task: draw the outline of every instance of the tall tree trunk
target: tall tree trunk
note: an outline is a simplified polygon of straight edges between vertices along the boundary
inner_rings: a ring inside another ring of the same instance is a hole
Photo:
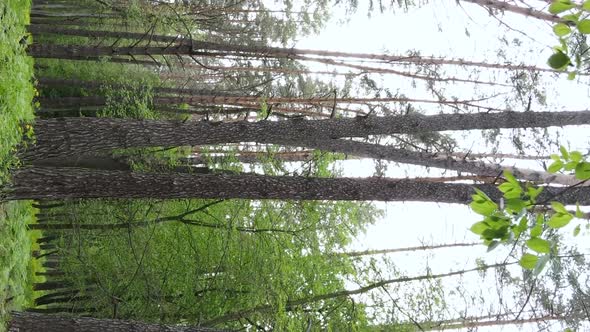
[[[489,10],[498,10],[504,12],[509,12],[537,19],[554,23],[558,23],[563,21],[559,16],[537,10],[531,7],[524,7],[512,4],[507,1],[491,0],[462,0],[462,1],[476,4]]]
[[[563,320],[567,317],[553,314],[547,314],[535,317],[503,320],[494,319],[488,320],[477,320],[460,322],[455,324],[431,326],[426,325],[422,327],[424,331],[433,331],[463,330],[468,329],[469,331],[482,327],[492,327],[497,326],[497,327],[509,325],[514,325],[518,326],[523,324],[532,323],[541,323],[552,320]]]
[[[310,303],[361,294],[392,284],[423,280],[442,278],[451,276],[460,275],[471,272],[487,270],[491,268],[502,267],[508,265],[515,264],[515,262],[509,263],[502,263],[487,265],[471,269],[433,275],[425,275],[414,277],[404,277],[380,281],[366,286],[351,290],[343,290],[332,293],[322,294],[296,300],[288,300],[285,304],[286,308],[303,305]],[[201,325],[208,326],[213,326],[238,319],[245,316],[260,312],[266,312],[275,309],[272,305],[262,305],[256,307],[239,311],[231,312],[205,322]]]
[[[224,56],[231,55],[245,57],[284,58],[314,61],[314,59],[323,60],[333,60],[333,58],[348,58],[378,60],[390,63],[407,63],[418,64],[471,66],[487,68],[514,70],[526,70],[555,72],[551,69],[539,68],[533,66],[480,62],[461,59],[451,59],[410,55],[395,55],[364,53],[355,53],[319,50],[257,46],[250,46],[199,41],[182,40],[171,36],[158,36],[157,38],[162,40],[167,39],[172,43],[177,40],[183,42],[168,46],[157,46],[117,47],[103,46],[99,47],[76,45],[63,45],[33,44],[29,46],[28,51],[32,57],[43,58],[80,59],[79,57],[90,57],[142,55],[187,55]],[[114,36],[124,34],[129,37],[128,33],[110,32],[106,31],[98,32],[94,31],[93,35],[99,33],[105,35],[110,34]],[[136,37],[141,38],[144,34],[139,33]],[[83,30],[78,33],[85,33]]]
[[[388,249],[372,250],[356,251],[340,253],[336,253],[335,255],[339,255],[351,257],[359,257],[371,255],[387,254],[392,253],[409,252],[430,250],[444,248],[469,247],[481,245],[481,243],[450,243],[452,244],[430,245],[418,246],[414,247],[396,248]]]
[[[261,97],[250,95],[239,95],[223,92],[199,89],[163,88],[154,88],[154,91],[159,92],[173,94],[177,94],[180,96],[173,96],[157,95],[153,97],[153,104],[158,105],[176,105],[180,104],[201,105],[242,105],[246,104],[255,107],[260,104]],[[402,97],[380,98],[352,98],[316,97],[305,98],[297,97],[270,97],[265,99],[266,104],[283,104],[312,105],[330,107],[341,104],[369,105],[377,103],[417,103],[458,106],[462,105],[474,107],[488,108],[475,103],[482,100],[450,100],[444,101],[432,99],[419,99]],[[38,100],[42,106],[52,108],[57,108],[87,106],[101,106],[106,104],[106,98],[101,96],[84,96],[80,97],[38,98]]]
[[[43,159],[63,156],[83,155],[91,152],[122,148],[159,146],[164,147],[246,142],[273,143],[282,142],[286,139],[294,142],[349,137],[365,137],[369,135],[384,135],[400,133],[414,134],[421,132],[453,130],[542,127],[586,124],[590,123],[590,110],[580,112],[517,112],[458,114],[444,114],[427,116],[411,114],[402,116],[344,118],[340,119],[271,121],[219,123],[212,122],[184,123],[177,121],[116,119],[112,118],[68,118],[37,120],[35,127],[37,145],[26,155]]]
[[[474,187],[481,189],[497,202],[502,197],[496,186],[484,184],[477,185],[421,182],[406,179],[368,178],[314,178],[295,176],[267,176],[250,174],[232,175],[207,175],[147,173],[134,173],[122,171],[108,171],[71,168],[39,168],[22,168],[15,174],[13,186],[6,196],[7,199],[62,199],[85,198],[221,198],[301,200],[365,200],[388,201],[417,201],[466,204],[470,202]],[[538,199],[542,201],[553,199],[568,204],[590,205],[590,187],[563,188],[545,187]]]
[[[12,312],[12,316],[8,325],[8,332],[36,332],[40,331],[47,332],[102,332],[106,331],[113,332],[133,332],[137,331],[154,332],[221,332],[221,330],[197,327],[151,324],[135,321],[118,320],[108,319],[100,319],[85,317],[76,317],[56,315],[42,314],[30,312]]]
[[[542,171],[511,166],[504,166],[500,164],[489,163],[458,158],[443,153],[441,154],[417,152],[380,145],[349,140],[337,139],[325,139],[323,140],[304,140],[297,142],[290,142],[286,139],[282,144],[287,145],[306,146],[304,147],[353,155],[359,157],[379,159],[402,163],[466,172],[481,176],[486,176],[497,177],[505,170],[509,171],[517,178],[528,181],[545,184],[559,184],[567,186],[579,185],[580,181],[573,176],[560,174],[554,174]]]

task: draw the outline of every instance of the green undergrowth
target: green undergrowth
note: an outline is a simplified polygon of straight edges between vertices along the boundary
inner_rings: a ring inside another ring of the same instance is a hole
[[[26,44],[32,42],[24,27],[29,23],[30,1],[24,0],[2,0],[0,4],[0,188],[8,182],[10,169],[19,165],[15,153],[25,136],[31,137],[33,133],[31,124],[34,118],[33,101],[35,90],[32,83],[33,71],[33,59],[26,55]],[[0,331],[6,330],[4,322],[8,319],[8,313],[13,310],[19,310],[30,305],[33,299],[31,277],[40,267],[39,263],[31,261],[32,244],[39,234],[27,232],[26,224],[33,222],[35,213],[31,202],[0,202]]]
[[[37,260],[31,260],[31,251],[40,249],[35,240],[42,235],[39,231],[27,231],[26,225],[34,222],[35,211],[31,201],[13,201],[0,204],[0,321],[0,331],[4,331],[4,323],[8,318],[9,311],[18,310],[31,306],[34,298],[32,287],[33,282],[41,282],[41,279],[34,280],[35,272],[42,270],[41,262]]]
[[[33,75],[33,60],[25,54],[26,44],[30,41],[24,28],[29,19],[30,2],[22,0],[5,0],[0,2],[0,51],[0,179],[0,183],[5,183],[7,179],[8,169],[17,163],[14,153],[24,135],[32,136],[32,127],[21,125],[32,121],[34,117],[32,102],[35,92],[31,79]]]

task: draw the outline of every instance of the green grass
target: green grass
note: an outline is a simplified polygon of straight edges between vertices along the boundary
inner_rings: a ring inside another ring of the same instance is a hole
[[[31,260],[31,252],[34,248],[35,239],[40,236],[39,232],[29,232],[25,225],[34,222],[34,210],[30,202],[21,201],[4,203],[0,205],[0,331],[5,331],[3,322],[7,320],[9,311],[31,306],[33,299],[32,283],[42,280],[33,280],[34,272],[42,270],[40,264],[37,260]]]
[[[18,149],[25,135],[32,136],[30,124],[34,117],[32,102],[35,92],[32,82],[33,72],[33,60],[26,56],[25,50],[27,37],[24,26],[29,22],[30,0],[2,0],[0,6],[0,187],[6,184],[10,169],[18,165],[14,152]],[[40,235],[27,231],[26,224],[34,222],[34,211],[31,202],[8,202],[0,204],[0,332],[5,330],[4,322],[11,310],[17,310],[30,305],[33,295],[31,286],[34,270],[39,268],[38,262],[31,261],[31,252],[35,237]]]
[[[6,182],[8,169],[17,163],[13,153],[22,140],[23,134],[31,134],[30,127],[23,128],[22,124],[33,121],[34,116],[32,102],[35,92],[31,79],[33,75],[33,60],[26,55],[24,42],[21,42],[26,35],[25,26],[29,20],[30,2],[25,0],[2,0],[0,4],[0,127],[0,184]]]

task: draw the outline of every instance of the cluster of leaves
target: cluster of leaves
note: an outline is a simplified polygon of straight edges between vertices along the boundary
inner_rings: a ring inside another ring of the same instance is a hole
[[[568,49],[568,42],[570,38],[576,31],[581,34],[585,35],[590,34],[590,19],[586,18],[590,15],[590,0],[586,0],[581,5],[568,0],[554,0],[549,8],[549,12],[555,15],[561,15],[562,22],[556,23],[553,27],[553,32],[559,37],[560,45],[554,47],[554,54],[548,59],[548,63],[553,69],[560,70],[565,70],[575,63],[576,70],[582,66],[581,54],[571,55]],[[572,71],[569,75],[570,79],[574,79],[577,71]],[[572,62],[572,55],[574,58]]]
[[[101,91],[106,98],[106,105],[97,115],[101,117],[127,118],[144,119],[153,119],[157,117],[157,113],[152,108],[152,91],[149,85],[142,84],[138,86],[128,86],[124,88],[107,86],[102,87]]]
[[[574,217],[580,218],[584,215],[578,205],[574,213],[568,211],[564,205],[556,201],[550,201],[551,209],[549,213],[539,212],[535,207],[544,207],[548,202],[536,202],[543,189],[529,183],[521,184],[510,172],[504,171],[504,177],[506,181],[497,187],[504,194],[499,203],[495,202],[479,189],[475,189],[476,193],[472,197],[471,207],[473,211],[483,216],[483,220],[476,223],[471,227],[471,231],[480,236],[488,247],[489,252],[502,243],[514,243],[522,240],[528,249],[535,253],[527,252],[523,254],[519,263],[526,269],[534,270],[535,275],[540,273],[550,258],[556,256],[558,250],[556,241],[551,236],[559,229],[568,225]],[[568,152],[565,148],[561,147],[561,155],[551,155],[554,162],[550,165],[548,170],[552,173],[575,170],[575,177],[581,181],[590,180],[590,163],[585,161],[581,153],[577,151]],[[574,230],[574,237],[579,234],[581,228],[579,224]]]

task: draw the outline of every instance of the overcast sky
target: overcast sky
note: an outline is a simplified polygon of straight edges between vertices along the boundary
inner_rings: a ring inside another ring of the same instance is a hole
[[[425,6],[411,8],[406,12],[397,9],[396,13],[374,14],[368,19],[362,8],[345,25],[334,23],[343,17],[342,10],[336,10],[333,19],[319,35],[301,39],[295,46],[302,48],[397,54],[404,54],[409,50],[420,50],[421,54],[493,62],[505,62],[497,56],[499,50],[504,50],[506,58],[516,63],[523,61],[529,64],[547,68],[546,61],[556,40],[552,34],[551,26],[544,22],[509,14],[500,17],[513,28],[530,34],[533,38],[529,38],[518,32],[509,31],[480,7],[463,2],[459,7],[456,0],[436,0]],[[478,241],[478,237],[467,229],[480,218],[466,206],[430,203],[378,203],[386,212],[386,216],[375,225],[369,228],[366,235],[359,238],[352,246],[354,250],[408,247],[423,244],[435,244]],[[435,274],[475,267],[477,258],[483,258],[488,264],[504,260],[507,250],[501,248],[490,254],[482,246],[477,248],[438,250],[433,253],[422,253],[396,254],[392,257],[398,267],[410,276],[424,274],[427,265]],[[588,85],[556,78],[551,75],[544,75],[549,105],[545,110],[580,110],[586,108],[589,94]],[[448,294],[459,282],[471,288],[475,294],[485,296],[490,307],[499,301],[496,290],[481,286],[482,282],[476,273],[462,279],[444,278]],[[559,132],[564,136],[562,144],[586,152],[588,148],[588,126]],[[387,77],[382,83],[394,91],[401,91],[409,97],[420,97],[429,96],[420,83],[416,89],[405,79]],[[387,175],[393,177],[438,176],[443,174],[436,170],[426,172],[425,168],[391,164]],[[370,176],[374,170],[372,161],[355,160],[342,162],[341,166],[346,176]],[[481,133],[458,133],[454,135],[464,149],[484,152],[490,149],[481,143]],[[454,95],[475,93],[459,83],[445,88],[448,93]],[[451,314],[467,309],[465,303],[456,296],[449,295],[452,307]],[[503,153],[514,153],[514,149],[507,139],[507,134],[500,146]],[[505,164],[539,168],[539,162],[521,163],[506,159]],[[524,329],[509,327],[482,328],[478,331],[520,331]],[[469,313],[475,316],[485,314],[487,308],[470,308]],[[496,72],[482,73],[481,78],[494,79],[502,76]],[[460,69],[448,69],[452,77],[467,73]],[[525,326],[525,331],[537,331],[536,326]],[[493,273],[489,273],[488,282],[494,283]],[[562,331],[558,324],[550,330]],[[513,40],[517,39],[523,44],[515,46]],[[588,245],[584,245],[582,252],[588,253]],[[504,37],[510,48],[499,38]],[[512,269],[517,276],[519,267]],[[485,92],[489,90],[479,88],[478,92]],[[563,231],[571,234],[571,228]],[[446,172],[449,177],[454,172]]]

